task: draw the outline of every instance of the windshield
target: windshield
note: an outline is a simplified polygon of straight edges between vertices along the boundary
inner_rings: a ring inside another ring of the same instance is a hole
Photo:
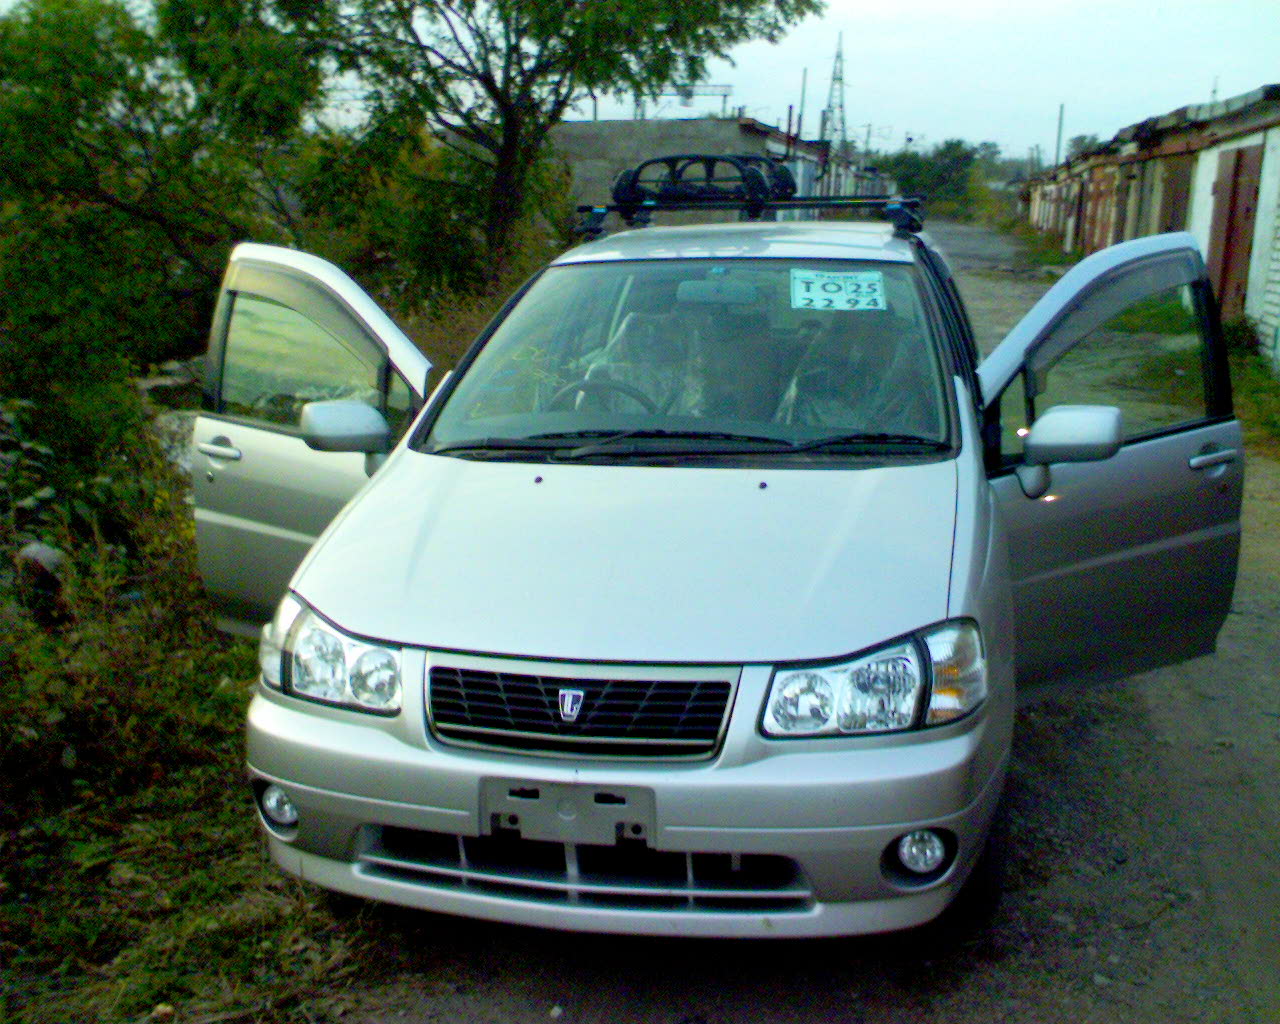
[[[911,265],[861,261],[753,259],[749,260],[675,259],[580,264],[548,268],[506,317],[449,396],[422,448],[431,451],[510,453],[554,449],[577,456],[650,452],[741,453],[876,447],[937,449],[948,444],[944,373]]]

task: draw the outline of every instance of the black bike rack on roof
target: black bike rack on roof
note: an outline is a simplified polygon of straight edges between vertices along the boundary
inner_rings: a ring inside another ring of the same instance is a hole
[[[861,211],[877,215],[893,224],[896,234],[911,236],[923,229],[920,197],[880,196],[851,196],[797,197],[795,180],[787,167],[779,161],[763,155],[735,155],[680,154],[651,159],[619,174],[612,191],[612,203],[605,206],[580,205],[576,211],[582,216],[577,229],[588,238],[598,237],[604,230],[604,222],[610,213],[617,213],[629,227],[647,226],[654,211],[737,211],[742,219],[759,220],[777,210],[805,209]]]
[[[753,203],[795,197],[796,184],[790,171],[784,164],[762,155],[730,155],[680,154],[646,160],[635,168],[623,171],[616,180],[612,190],[612,201],[619,206],[637,206],[649,201],[669,202],[732,199]]]

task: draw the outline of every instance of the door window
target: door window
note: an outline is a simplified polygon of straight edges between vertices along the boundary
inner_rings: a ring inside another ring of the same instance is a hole
[[[270,300],[246,294],[236,295],[227,332],[221,388],[221,409],[223,413],[287,427],[298,427],[303,405],[309,402],[336,399],[355,399],[381,409],[386,409],[378,382],[384,357],[372,344],[360,344],[353,338],[338,338],[296,310]]]
[[[1001,452],[1005,462],[1021,460],[1022,442],[1037,414],[1057,405],[1076,404],[1116,406],[1122,410],[1126,442],[1205,420],[1210,414],[1210,349],[1194,287],[1184,284],[1153,292],[1112,314],[1046,365],[1036,366],[1036,360],[1006,388],[1001,401]]]
[[[406,381],[393,369],[388,375],[388,382],[385,413],[393,439],[399,439],[407,429],[419,407],[415,396]]]

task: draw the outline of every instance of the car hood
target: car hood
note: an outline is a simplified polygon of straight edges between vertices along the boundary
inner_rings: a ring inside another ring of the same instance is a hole
[[[293,588],[322,614],[350,633],[404,645],[529,657],[630,662],[767,663],[845,655],[946,617],[958,480],[954,461],[848,470],[814,470],[511,464],[403,452],[392,459],[322,537],[296,576]]]

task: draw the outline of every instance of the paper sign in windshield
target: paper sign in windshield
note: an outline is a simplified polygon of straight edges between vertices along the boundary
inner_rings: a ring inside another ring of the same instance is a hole
[[[834,272],[792,268],[790,273],[791,305],[792,309],[835,310],[843,311],[860,310],[886,310],[886,305],[882,272],[875,271]]]

